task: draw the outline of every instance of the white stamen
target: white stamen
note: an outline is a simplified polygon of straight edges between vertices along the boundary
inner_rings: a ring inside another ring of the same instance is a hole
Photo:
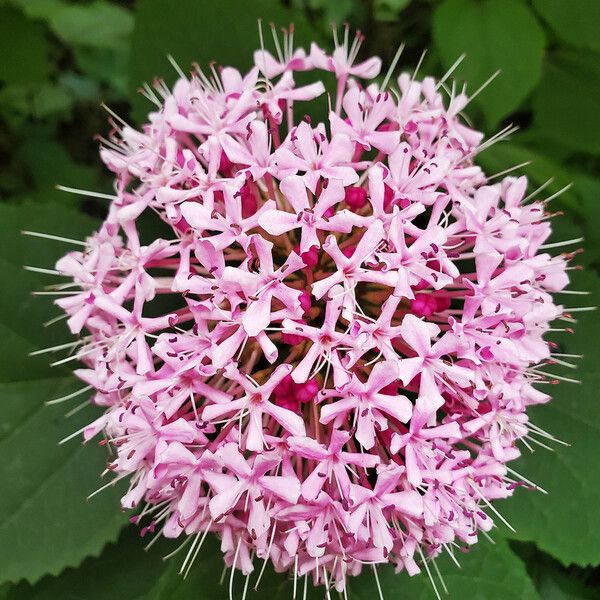
[[[468,482],[471,487],[488,507],[501,521],[503,523],[514,533],[516,533],[516,531],[510,524],[497,510],[485,497],[482,493],[473,482],[469,481]]]
[[[458,58],[439,81],[436,86],[436,91],[443,85],[465,58],[466,54],[464,53],[458,57]]]
[[[233,600],[233,584],[236,565],[240,547],[242,539],[240,538],[237,545],[232,565],[231,570],[229,581],[229,600]]]
[[[484,91],[487,86],[501,73],[501,70],[498,70],[490,76],[473,94],[469,96],[469,103],[475,98],[483,91]]]
[[[385,600],[383,593],[378,575],[377,569],[375,563],[374,565],[373,563],[372,568],[374,575],[379,596],[380,600]]]
[[[434,569],[435,570],[439,580],[446,595],[450,594],[443,578],[436,561],[437,560],[433,559],[432,562]]]
[[[254,588],[257,591],[262,577],[264,573],[267,564],[270,556],[270,552],[273,544],[276,531],[276,524],[274,524],[272,530],[265,558],[263,564],[256,582]]]
[[[533,162],[531,161],[527,161],[525,162],[524,162],[504,170],[504,171],[499,172],[487,177],[488,182],[489,181],[498,177],[501,177],[513,171],[518,170],[531,164]]]
[[[416,546],[420,555],[427,573],[429,579],[432,585],[434,592],[436,596],[437,600],[442,600],[438,590],[433,577],[430,570],[424,555],[420,546]]]
[[[95,491],[88,495],[86,499],[89,500],[102,491],[112,486],[113,486],[119,481],[124,478],[129,474],[127,473],[123,473],[99,488],[95,490]]]
[[[59,351],[60,350],[74,347],[82,343],[81,340],[76,340],[76,341],[59,345],[38,350],[29,353],[29,356],[34,356],[46,353]]]
[[[56,185],[55,188],[62,191],[74,194],[81,195],[109,200],[111,201],[118,200],[118,196],[97,192],[75,188],[65,186],[61,185]]]
[[[570,189],[573,185],[573,183],[571,182],[547,198],[543,200],[543,203],[547,203],[559,196]]]
[[[87,247],[87,243],[79,240],[75,240],[70,238],[32,231],[28,230],[22,230],[21,232],[22,234],[34,237],[38,237],[46,239],[50,239],[55,241],[59,241]]]
[[[403,51],[406,45],[403,42],[398,48],[391,63],[383,82],[380,89],[383,92],[387,86],[392,75]]]
[[[180,78],[188,80],[187,79],[187,77],[172,55],[168,53],[167,58],[168,60],[174,69],[180,77]]]
[[[65,276],[65,274],[53,269],[49,269],[37,267],[26,265],[24,265],[23,268],[28,271],[37,273],[55,275],[61,276]]]
[[[540,249],[546,249],[555,248],[568,245],[573,244],[579,243],[584,241],[584,237],[579,237],[559,242],[545,244],[540,246]]]
[[[537,188],[522,200],[522,204],[523,204],[532,198],[537,194],[542,191],[554,181],[554,178],[549,178],[548,180]]]
[[[93,386],[89,385],[76,391],[61,397],[51,400],[46,401],[45,404],[48,405],[58,404],[73,398],[92,389]]]

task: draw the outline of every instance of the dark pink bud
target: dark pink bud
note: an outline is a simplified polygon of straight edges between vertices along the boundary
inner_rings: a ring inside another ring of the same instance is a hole
[[[409,134],[415,133],[418,128],[417,124],[414,121],[410,120],[408,120],[404,127],[404,131]]]
[[[350,258],[353,254],[356,248],[355,244],[350,246],[348,246],[342,249],[342,253],[348,258]]]
[[[305,314],[309,312],[312,306],[310,293],[305,290],[302,290],[299,298],[300,304]]]
[[[316,246],[314,246],[304,253],[300,253],[300,247],[296,245],[295,251],[299,254],[307,268],[313,268],[317,265],[319,258],[318,250]]]
[[[451,302],[451,298],[447,296],[436,296],[435,299],[436,303],[436,307],[435,312],[442,312],[450,308]]]
[[[384,188],[384,209],[387,210],[390,208],[393,202],[394,198],[394,193],[392,189],[387,185],[385,185]]]
[[[436,299],[432,295],[428,294],[417,294],[413,300],[411,300],[410,308],[413,313],[419,316],[424,317],[429,317],[435,312],[436,308]]]
[[[231,169],[233,165],[224,152],[221,153],[220,161],[219,170],[223,172],[229,172]]]
[[[353,210],[357,210],[361,208],[365,205],[367,196],[367,192],[364,188],[360,187],[347,187],[345,190],[345,201],[349,208]]]
[[[255,195],[250,187],[250,184],[245,184],[240,191],[241,195],[242,211],[243,218],[247,218],[256,213],[257,207],[257,200]]]
[[[315,379],[311,379],[303,384],[298,384],[298,385],[295,391],[295,396],[297,400],[303,403],[309,402],[315,399],[319,389],[318,383]]]

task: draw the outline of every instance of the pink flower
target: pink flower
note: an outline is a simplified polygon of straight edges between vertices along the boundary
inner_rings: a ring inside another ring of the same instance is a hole
[[[354,149],[350,138],[342,134],[335,136],[329,141],[320,127],[314,131],[309,124],[303,121],[293,130],[288,138],[276,152],[276,166],[284,171],[291,170],[304,172],[303,178],[307,186],[314,195],[319,179],[339,179],[345,187],[358,181],[358,176],[351,164]]]
[[[284,198],[289,202],[295,213],[272,209],[265,211],[259,218],[260,225],[269,233],[278,236],[298,228],[301,230],[300,245],[301,254],[307,253],[314,247],[321,246],[318,231],[349,233],[353,227],[362,225],[365,220],[346,210],[334,211],[335,206],[345,198],[344,189],[341,181],[337,179],[329,180],[312,206],[309,202],[307,190],[300,176],[290,175],[281,181],[280,190]]]
[[[447,107],[435,81],[400,75],[397,89],[382,92],[375,81],[381,60],[356,61],[362,36],[350,43],[348,29],[330,56],[313,44],[309,54],[294,48],[291,30],[274,56],[263,48],[255,53],[255,65],[246,76],[229,67],[180,79],[171,92],[159,84],[162,99],[140,133],[128,127],[118,128],[100,155],[115,176],[115,196],[101,230],[56,263],[57,272],[70,279],[57,303],[76,337],[59,363],[80,360],[84,367],[75,371],[104,412],[82,431],[86,440],[102,432],[113,453],[108,469],[131,482],[122,507],[148,506],[140,513],[160,515],[142,527],[168,537],[199,536],[211,531],[220,538],[225,564],[250,575],[256,558],[272,561],[275,569],[344,591],[348,577],[359,574],[365,564],[390,563],[415,575],[424,552],[432,559],[458,540],[469,545],[494,525],[488,503],[511,495],[517,485],[505,466],[519,455],[519,443],[541,431],[529,422],[527,407],[550,400],[535,384],[554,380],[540,364],[551,363],[554,354],[543,336],[564,311],[551,296],[568,284],[566,267],[571,255],[552,256],[545,242],[552,231],[542,202],[526,201],[526,179],[509,177],[491,186],[473,161],[483,137],[459,119],[468,99],[459,93]],[[297,88],[293,72],[310,69],[330,70],[338,80],[335,107],[324,124],[299,119],[326,89],[321,81]]]

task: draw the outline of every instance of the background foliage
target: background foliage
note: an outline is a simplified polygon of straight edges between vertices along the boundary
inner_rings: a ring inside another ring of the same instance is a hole
[[[57,447],[57,442],[89,420],[93,410],[74,399],[68,408],[44,406],[44,402],[75,389],[67,366],[50,368],[44,356],[26,359],[27,352],[67,339],[60,323],[45,329],[40,324],[56,315],[47,299],[28,295],[49,282],[45,276],[22,271],[23,263],[49,267],[65,248],[19,235],[19,229],[39,230],[76,238],[90,232],[106,206],[55,190],[57,184],[109,192],[111,180],[100,167],[94,135],[108,131],[102,101],[124,117],[138,123],[149,107],[136,91],[142,82],[158,75],[175,78],[165,56],[170,52],[181,65],[213,60],[246,68],[257,42],[256,18],[282,25],[295,21],[300,44],[313,39],[329,44],[329,23],[347,21],[367,34],[363,54],[379,54],[388,64],[400,42],[407,44],[400,64],[410,71],[428,47],[420,72],[441,75],[464,51],[468,56],[455,74],[474,91],[498,68],[503,72],[470,106],[470,118],[489,135],[512,122],[521,128],[510,140],[486,150],[479,159],[490,174],[524,162],[533,189],[553,178],[546,189],[549,196],[572,181],[575,185],[551,201],[566,216],[557,222],[557,240],[586,235],[585,272],[574,272],[574,288],[592,290],[592,304],[599,303],[600,221],[600,0],[261,0],[142,0],[134,1],[0,0],[0,222],[4,284],[0,300],[0,470],[4,482],[0,507],[0,599],[215,599],[228,597],[226,587],[218,585],[222,564],[215,543],[209,544],[186,580],[178,576],[179,559],[161,560],[173,547],[162,541],[143,554],[140,539],[117,509],[118,489],[109,488],[86,503],[85,497],[99,486],[104,451],[75,441]],[[600,323],[594,313],[579,313],[578,335],[556,334],[563,351],[584,354],[579,370],[582,386],[559,385],[552,404],[533,411],[534,422],[570,443],[571,447],[525,454],[516,468],[545,488],[549,495],[522,490],[499,507],[517,531],[497,528],[493,545],[484,540],[461,560],[462,570],[443,560],[439,561],[452,598],[552,599],[600,598],[600,416],[597,341],[600,337]],[[432,588],[424,577],[409,578],[386,571],[379,574],[386,598],[433,598]],[[291,584],[272,573],[250,597],[291,598]],[[350,597],[359,600],[376,597],[374,578],[368,573],[351,584]],[[321,599],[322,589],[308,594]]]

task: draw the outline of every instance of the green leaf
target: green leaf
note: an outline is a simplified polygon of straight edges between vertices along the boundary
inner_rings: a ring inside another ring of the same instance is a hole
[[[117,46],[110,48],[81,47],[74,49],[74,57],[78,67],[91,78],[97,81],[108,83],[121,97],[126,97],[127,93],[129,50],[129,46]]]
[[[376,20],[392,22],[396,20],[400,12],[409,5],[411,0],[375,0],[374,7]]]
[[[28,19],[18,11],[12,8],[0,7],[0,55],[2,59],[2,69],[0,69],[0,81],[9,84],[24,84],[43,81],[48,77],[51,67],[48,58],[48,46],[43,26]]]
[[[84,5],[65,4],[53,11],[49,20],[49,24],[52,29],[67,45],[103,48],[111,48],[125,41],[133,29],[133,17],[131,12],[120,6],[100,0]]]
[[[40,120],[65,117],[68,113],[72,104],[72,99],[66,90],[59,85],[51,82],[46,82],[39,84],[29,84],[9,85],[0,90],[0,113],[13,129],[17,129],[24,125],[32,118]]]
[[[495,546],[483,540],[466,554],[457,553],[456,557],[461,565],[460,569],[445,555],[439,558],[437,564],[449,592],[449,598],[455,598],[495,600],[533,600],[539,598],[522,562],[511,550],[506,541],[499,536],[495,536]],[[413,577],[395,575],[391,568],[379,570],[379,578],[385,598],[406,598],[412,600],[431,600],[435,596],[424,570],[421,575]],[[373,587],[373,577],[366,574],[361,576],[357,582],[350,580],[350,588],[349,597],[355,600],[371,600],[377,596]],[[430,567],[439,592],[443,595],[443,589],[433,567]]]
[[[142,540],[132,527],[121,534],[117,545],[109,544],[98,558],[88,559],[77,569],[68,569],[58,577],[46,577],[34,586],[23,583],[10,591],[6,600],[82,600],[105,600],[109,598],[135,600],[229,600],[229,570],[223,584],[219,583],[224,565],[218,541],[212,535],[207,538],[187,577],[178,574],[187,549],[165,562],[161,558],[180,544],[183,540],[171,541],[162,539],[147,552],[142,551],[146,541]],[[251,577],[249,588],[246,598],[252,600],[267,598],[274,600],[289,600],[292,596],[293,584],[267,567],[257,592],[252,589],[263,561],[255,560],[255,570]],[[237,570],[233,582],[233,598],[241,598],[245,577]],[[323,599],[323,587],[315,591],[309,583],[307,598],[311,600]]]
[[[47,20],[59,9],[64,5],[64,0],[8,0],[8,2],[14,6],[19,8],[24,14],[33,19],[40,19]]]
[[[514,469],[546,490],[549,494],[519,489],[514,496],[498,507],[516,530],[515,539],[535,542],[541,549],[555,557],[563,564],[596,565],[600,563],[600,546],[597,542],[597,533],[600,529],[600,482],[597,475],[600,470],[600,405],[597,400],[597,391],[600,385],[597,342],[600,337],[600,320],[595,312],[573,313],[579,322],[574,326],[575,334],[557,333],[556,338],[562,353],[583,354],[577,371],[548,365],[542,370],[581,380],[581,385],[561,383],[545,391],[554,396],[550,404],[532,408],[530,412],[531,422],[571,445],[566,448],[553,444],[557,450],[550,452],[540,449],[532,454],[524,449],[522,458],[512,465]],[[600,301],[600,280],[593,273],[571,271],[574,275],[572,289],[592,291],[592,296],[560,295],[559,299],[565,307],[582,306],[597,306]],[[571,325],[558,320],[557,328]]]
[[[575,176],[575,188],[581,197],[582,201],[582,216],[580,223],[584,233],[585,239],[585,253],[583,257],[586,264],[592,264],[597,270],[600,266],[600,238],[597,233],[600,229],[600,180],[584,175]]]
[[[598,589],[588,585],[588,581],[594,572],[576,567],[566,568],[546,554],[540,551],[532,544],[514,542],[510,545],[525,563],[528,571],[533,580],[540,595],[545,600],[598,600]]]
[[[105,452],[91,445],[85,447],[77,440],[57,447],[59,440],[80,428],[98,415],[98,410],[89,406],[67,419],[64,413],[86,399],[85,394],[57,407],[46,407],[43,402],[84,387],[77,383],[66,368],[50,369],[47,357],[27,358],[27,353],[41,347],[60,343],[71,337],[64,332],[64,323],[45,331],[41,323],[59,313],[46,298],[33,298],[29,292],[33,289],[41,289],[50,278],[23,271],[23,264],[52,267],[54,260],[69,248],[63,244],[23,236],[18,232],[21,228],[80,238],[87,234],[94,224],[91,219],[60,206],[23,204],[0,206],[3,245],[0,265],[7,282],[0,297],[0,346],[3,359],[0,363],[0,469],[7,484],[3,487],[0,509],[0,583],[25,579],[34,582],[47,573],[57,574],[66,566],[79,564],[86,556],[97,554],[107,541],[115,539],[125,519],[118,509],[119,490],[112,488],[86,503],[86,497],[103,483],[99,478],[106,459]]]
[[[33,587],[24,583],[8,592],[7,600],[103,600],[110,598],[137,600],[229,600],[229,569],[226,574],[223,585],[219,583],[224,565],[217,540],[209,536],[185,580],[178,573],[185,556],[186,550],[165,562],[159,558],[181,543],[161,540],[146,553],[142,551],[143,541],[130,530],[126,530],[115,545],[108,545],[99,558],[86,560],[79,569],[68,569],[58,577],[46,577]],[[492,600],[534,600],[538,597],[521,561],[509,548],[504,540],[498,539],[496,545],[482,544],[470,553],[459,557],[462,566],[460,570],[448,560],[442,559],[439,566],[452,597]],[[385,598],[409,598],[413,600],[430,600],[435,597],[431,585],[424,573],[411,578],[404,573],[395,575],[391,569],[379,568],[378,572]],[[250,578],[246,599],[290,600],[293,596],[293,583],[283,575],[277,574],[267,567],[257,592],[253,590],[262,562],[255,559],[255,569]],[[378,597],[375,575],[367,564],[362,575],[349,581],[348,597],[352,600],[371,600]],[[233,579],[233,598],[241,598],[245,579],[238,570]],[[307,598],[311,600],[324,600],[325,592],[323,587],[314,588],[308,580]],[[296,598],[303,598],[304,579],[299,579]],[[332,599],[338,596],[335,592],[331,592]]]
[[[85,197],[55,189],[57,184],[76,188],[100,191],[98,169],[87,165],[75,163],[65,147],[54,139],[30,136],[30,138],[25,140],[17,153],[18,157],[26,168],[28,180],[34,190],[30,194],[30,199],[41,202],[53,202],[68,205],[76,205],[86,198]]]
[[[572,46],[600,50],[600,38],[598,34],[600,27],[600,3],[596,0],[533,0],[533,4],[538,13],[542,16],[561,39]]]
[[[544,68],[544,74],[534,96],[534,124],[549,136],[579,151],[600,154],[600,53],[569,50],[563,50],[549,57]]]
[[[137,5],[130,69],[130,88],[136,120],[142,120],[152,106],[136,92],[144,81],[150,81],[159,76],[170,82],[175,79],[174,71],[167,61],[167,55],[171,54],[185,72],[191,62],[198,62],[205,68],[210,61],[215,60],[224,65],[231,65],[244,70],[252,64],[254,50],[259,49],[258,19],[262,17],[266,46],[271,49],[269,23],[273,22],[279,27],[295,23],[295,44],[307,46],[315,33],[306,22],[301,13],[285,8],[276,0],[254,0],[250,3],[239,0],[223,0],[207,3],[194,0],[180,0],[174,3],[167,0],[140,0]]]
[[[457,71],[457,76],[466,79],[472,92],[500,68],[501,74],[476,99],[484,114],[489,127],[493,127],[505,116],[517,108],[535,86],[540,78],[545,41],[543,31],[530,9],[520,0],[444,0],[433,14],[433,37],[445,68],[449,68],[462,53],[466,53],[466,58]]]

